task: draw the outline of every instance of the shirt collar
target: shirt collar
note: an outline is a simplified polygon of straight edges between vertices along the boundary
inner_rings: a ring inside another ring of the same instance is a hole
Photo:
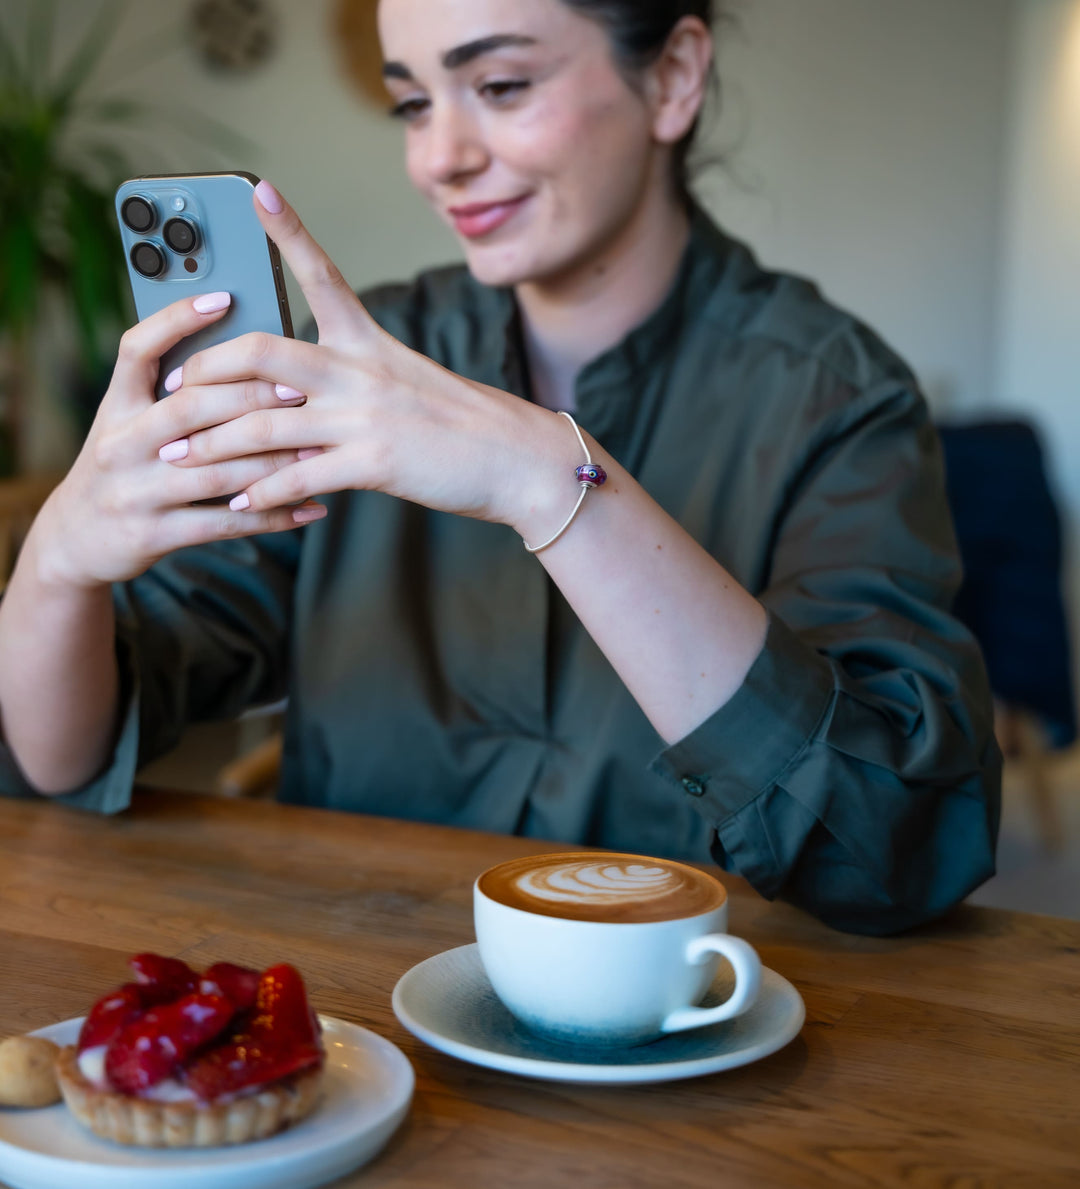
[[[700,207],[692,210],[689,236],[672,286],[657,308],[618,342],[585,365],[578,377],[575,395],[577,420],[614,450],[611,436],[620,437],[632,420],[643,375],[650,373],[674,349],[683,326],[694,323],[721,279],[732,244]],[[488,382],[528,398],[528,378],[520,314],[511,289],[490,289],[477,285],[483,292],[481,308],[485,314],[486,359],[493,371]]]

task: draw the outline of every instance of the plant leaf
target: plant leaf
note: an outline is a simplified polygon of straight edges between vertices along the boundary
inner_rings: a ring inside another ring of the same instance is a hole
[[[0,87],[12,94],[22,91],[24,87],[24,77],[19,60],[19,56],[15,48],[14,42],[0,19]]]
[[[119,235],[114,223],[111,199],[73,174],[66,176],[64,220],[69,238],[68,257],[69,293],[78,328],[84,369],[88,376],[99,374],[105,363],[101,348],[101,333],[106,326],[116,327],[125,313],[119,281],[123,256]]]
[[[50,71],[55,25],[56,0],[33,0],[28,30],[26,66],[27,78],[31,87],[41,94],[46,94]]]
[[[129,9],[128,0],[109,0],[99,11],[93,23],[58,78],[53,95],[53,104],[62,112],[67,112],[75,96],[97,68]]]
[[[25,211],[18,211],[13,218],[5,220],[0,241],[5,268],[0,276],[0,326],[18,333],[32,323],[36,308],[38,290],[39,246],[32,222]]]

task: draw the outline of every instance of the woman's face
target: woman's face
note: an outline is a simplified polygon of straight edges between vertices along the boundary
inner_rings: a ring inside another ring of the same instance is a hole
[[[379,22],[387,85],[405,127],[407,171],[414,184],[460,238],[471,272],[485,284],[504,285],[551,280],[600,260],[660,178],[647,101],[617,71],[607,33],[600,25],[575,13],[559,0],[380,0]]]

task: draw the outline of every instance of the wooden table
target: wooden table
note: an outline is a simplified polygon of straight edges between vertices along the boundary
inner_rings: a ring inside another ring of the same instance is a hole
[[[1043,1189],[1080,1183],[1080,923],[970,907],[912,936],[880,940],[837,934],[791,907],[763,902],[738,879],[724,878],[732,894],[732,927],[799,988],[807,1004],[807,1024],[793,1044],[755,1065],[701,1079],[648,1087],[578,1087],[530,1081],[470,1066],[430,1049],[399,1026],[389,1004],[394,983],[414,962],[472,940],[471,883],[479,871],[504,858],[553,848],[528,840],[253,802],[233,802],[184,794],[139,793],[132,811],[110,820],[39,802],[0,801],[0,1036],[81,1014],[105,988],[125,979],[127,955],[150,948],[203,964],[227,958],[256,966],[289,959],[304,970],[316,1008],[381,1032],[407,1052],[418,1077],[411,1115],[379,1160],[338,1184],[444,1189],[505,1186],[634,1189],[638,1187],[947,1186]]]

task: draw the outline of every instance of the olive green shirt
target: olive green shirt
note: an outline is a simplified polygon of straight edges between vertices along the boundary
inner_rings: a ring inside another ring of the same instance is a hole
[[[252,705],[289,696],[281,800],[715,862],[744,876],[766,897],[787,896],[840,928],[887,933],[942,913],[992,873],[1001,780],[987,684],[978,648],[949,611],[960,577],[936,436],[911,371],[863,325],[832,307],[804,280],[763,271],[749,252],[697,213],[677,283],[650,318],[581,371],[576,387],[577,420],[770,612],[766,645],[736,695],[689,736],[667,748],[539,564],[511,528],[435,512],[370,491],[330,495],[328,518],[301,531],[185,550],[116,590],[127,712],[110,770],[65,801],[110,812],[125,808],[138,765],[173,745],[186,722],[233,716]],[[512,293],[482,287],[460,266],[366,295],[370,310],[394,336],[462,375],[527,396],[520,325]],[[27,792],[8,756],[0,780],[8,792]]]

